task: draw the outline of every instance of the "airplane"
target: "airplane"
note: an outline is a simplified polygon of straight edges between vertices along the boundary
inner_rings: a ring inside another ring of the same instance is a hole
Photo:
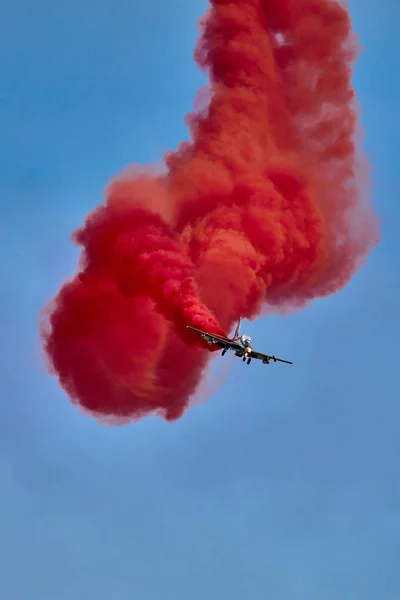
[[[241,357],[244,363],[247,359],[247,364],[249,365],[252,359],[256,359],[261,360],[263,364],[269,364],[271,360],[274,362],[281,362],[289,364],[293,364],[292,362],[279,358],[261,353],[254,350],[251,338],[246,335],[240,335],[240,330],[242,319],[240,316],[233,338],[229,338],[215,334],[209,333],[187,325],[187,328],[199,334],[210,344],[217,345],[223,348],[222,353],[223,357],[229,349],[235,352],[235,356]]]

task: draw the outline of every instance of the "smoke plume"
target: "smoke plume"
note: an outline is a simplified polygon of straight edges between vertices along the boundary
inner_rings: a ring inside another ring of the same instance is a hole
[[[47,308],[41,334],[49,364],[72,401],[101,419],[138,419],[153,412],[170,421],[181,417],[199,384],[211,354],[185,327],[189,325],[227,335],[239,316],[255,318],[267,304],[277,310],[283,307],[301,308],[314,299],[334,293],[344,287],[379,240],[374,214],[363,198],[358,175],[362,161],[356,138],[358,127],[356,97],[350,80],[357,50],[348,10],[335,0],[213,0],[201,24],[202,32],[195,54],[196,63],[209,74],[208,102],[186,119],[192,138],[165,156],[166,173],[157,176],[145,172],[121,175],[108,186],[104,201],[73,236],[82,249],[79,270],[73,279],[65,284]]]

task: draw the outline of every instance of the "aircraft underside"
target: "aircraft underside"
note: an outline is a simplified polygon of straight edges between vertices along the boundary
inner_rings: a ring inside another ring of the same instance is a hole
[[[251,365],[250,364],[252,360],[251,352],[246,352],[244,348],[243,350],[236,350],[235,352],[235,356],[242,358],[242,361],[245,362],[247,361],[247,365]],[[222,356],[223,356],[227,353],[230,348],[229,347],[225,347],[222,351]],[[264,359],[266,360],[262,360],[263,364],[269,364],[270,360],[268,359]],[[216,342],[211,341],[210,344],[214,344]]]
[[[246,362],[247,359],[247,364],[250,365],[252,359],[251,355],[244,354],[244,353],[240,351],[236,351],[235,354],[236,356],[241,357],[242,357],[242,361],[245,362]],[[222,354],[223,356],[224,352],[224,350]]]

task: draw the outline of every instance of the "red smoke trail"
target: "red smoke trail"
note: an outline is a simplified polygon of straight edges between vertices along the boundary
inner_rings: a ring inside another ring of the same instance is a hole
[[[43,327],[44,345],[51,365],[73,401],[101,416],[135,419],[155,411],[170,421],[181,416],[197,386],[211,354],[186,332],[188,323],[215,332],[228,331],[240,315],[254,319],[265,304],[298,306],[343,288],[377,242],[376,218],[363,206],[357,186],[358,152],[354,142],[357,122],[351,76],[356,55],[349,14],[340,3],[332,0],[214,0],[203,24],[203,32],[196,53],[197,63],[210,74],[209,106],[188,118],[192,141],[166,157],[167,174],[159,177],[142,176],[119,178],[108,188],[105,203],[92,212],[74,238],[83,248],[79,274],[63,287],[48,310],[48,321]]]

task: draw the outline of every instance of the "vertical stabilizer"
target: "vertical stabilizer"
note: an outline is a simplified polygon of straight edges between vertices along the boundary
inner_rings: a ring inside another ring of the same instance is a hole
[[[240,317],[237,325],[236,328],[235,332],[234,337],[237,338],[240,336],[240,329],[241,325],[242,317]]]

